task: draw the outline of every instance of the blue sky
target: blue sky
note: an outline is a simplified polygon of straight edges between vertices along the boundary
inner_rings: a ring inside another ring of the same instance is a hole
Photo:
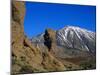
[[[31,2],[26,2],[26,12],[24,20],[24,30],[26,35],[30,38],[39,34],[40,34],[45,31],[46,28],[51,28],[55,30],[61,29],[62,28],[68,25],[75,26],[79,26],[79,27],[87,29],[95,32],[96,31],[95,27],[96,23],[96,7],[94,6],[87,6],[79,5],[63,4],[57,4],[47,3]]]

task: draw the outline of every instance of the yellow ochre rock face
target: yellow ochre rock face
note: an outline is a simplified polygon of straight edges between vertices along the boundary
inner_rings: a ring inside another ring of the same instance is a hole
[[[31,42],[24,34],[24,28],[23,26],[25,14],[25,3],[23,2],[13,0],[12,3],[12,12],[11,27],[11,43],[12,59],[12,74],[27,73],[42,72],[57,71],[62,71],[66,70],[65,66],[57,59],[49,52],[48,53],[48,49],[46,49],[46,52],[42,52],[42,49],[37,46],[36,46],[33,44]],[[53,34],[50,36],[54,36],[56,34],[51,32],[53,31],[51,31],[49,32]]]

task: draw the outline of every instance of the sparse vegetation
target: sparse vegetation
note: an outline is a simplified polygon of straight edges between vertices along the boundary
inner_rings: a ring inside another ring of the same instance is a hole
[[[29,65],[23,65],[20,71],[22,73],[30,73],[34,72],[33,68]]]
[[[21,61],[25,61],[27,59],[23,56],[21,56]]]
[[[71,71],[72,67],[73,66],[71,66],[66,67],[69,68]]]
[[[96,67],[96,61],[91,59],[92,60],[86,61],[81,63],[80,65],[84,70],[89,69],[95,69]]]
[[[45,39],[44,44],[45,45],[46,45],[50,51],[52,45],[52,41],[49,34],[47,30],[46,29],[44,36],[44,41]]]

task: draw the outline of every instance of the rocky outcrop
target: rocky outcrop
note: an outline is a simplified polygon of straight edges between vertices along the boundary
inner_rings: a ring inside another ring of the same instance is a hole
[[[52,51],[52,46],[53,48],[56,42],[56,32],[54,30],[50,29],[46,29],[45,31],[44,38],[44,42],[45,46],[47,46],[50,52],[51,49]]]
[[[11,27],[11,43],[12,47],[11,45],[12,53],[12,74],[27,73],[42,72],[57,71],[62,71],[66,70],[65,66],[57,59],[49,52],[48,53],[48,49],[46,47],[44,52],[41,48],[43,48],[38,46],[39,45],[33,44],[32,44],[30,40],[24,35],[24,30],[23,25],[25,13],[25,4],[24,2],[16,1],[13,0],[12,3],[12,12]]]

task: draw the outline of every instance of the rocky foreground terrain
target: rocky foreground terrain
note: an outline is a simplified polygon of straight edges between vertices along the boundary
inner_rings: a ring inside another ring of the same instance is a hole
[[[75,70],[93,69],[97,68],[96,67],[95,54],[96,53],[95,48],[95,33],[82,29],[75,27],[66,27],[60,30],[56,31],[55,31],[51,29],[46,29],[46,32],[43,32],[43,34],[37,36],[32,38],[32,39],[27,38],[24,33],[24,29],[23,25],[25,13],[25,3],[23,2],[15,1],[13,0],[12,3],[12,8],[11,31],[11,40],[12,58],[12,69],[11,67],[12,74],[21,74],[25,73],[25,74],[29,73],[46,72],[64,71]],[[34,28],[33,29],[34,31]]]

